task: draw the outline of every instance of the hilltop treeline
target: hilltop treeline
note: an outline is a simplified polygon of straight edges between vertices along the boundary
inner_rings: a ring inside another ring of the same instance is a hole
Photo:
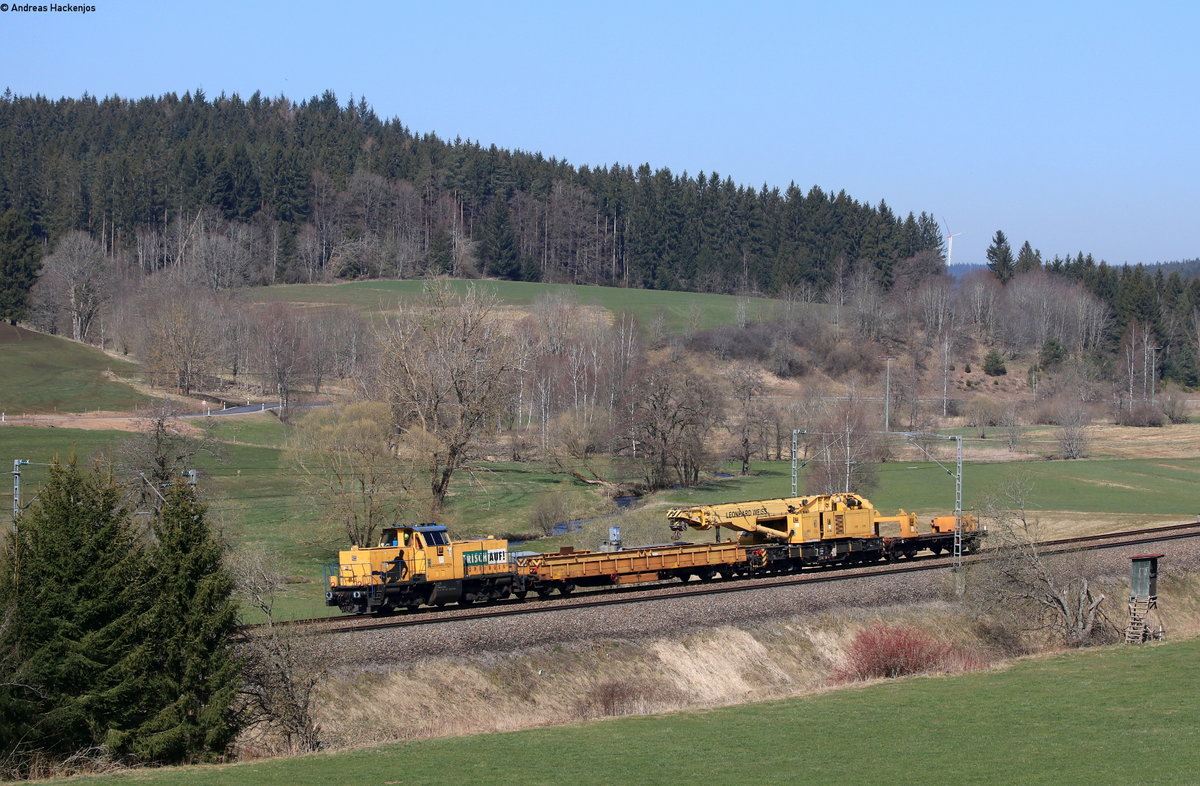
[[[884,288],[890,287],[901,261],[941,247],[940,231],[930,215],[899,217],[884,203],[874,206],[820,190],[749,188],[713,173],[691,176],[643,166],[577,167],[555,158],[414,133],[395,119],[379,119],[364,99],[342,105],[331,92],[298,104],[285,98],[222,96],[211,100],[199,91],[143,99],[21,97],[6,92],[0,104],[0,209],[15,209],[48,247],[73,230],[87,232],[111,256],[126,254],[147,272],[179,263],[202,231],[246,248],[257,262],[231,272],[231,283],[299,282],[344,277],[486,274],[511,279],[695,290],[777,292],[793,286],[825,291],[839,266],[869,265]]]

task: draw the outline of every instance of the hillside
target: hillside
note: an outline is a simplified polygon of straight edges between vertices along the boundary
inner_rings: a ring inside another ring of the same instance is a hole
[[[11,209],[33,236],[53,247],[75,230],[103,239],[103,252],[113,257],[129,254],[143,272],[206,262],[210,244],[221,246],[229,269],[219,274],[222,285],[375,277],[415,278],[430,274],[489,275],[507,279],[724,292],[775,292],[804,285],[823,290],[841,265],[867,264],[889,281],[900,274],[903,261],[941,247],[941,234],[930,214],[896,216],[885,202],[868,205],[847,194],[791,186],[784,191],[737,184],[715,173],[681,174],[631,162],[598,168],[578,167],[544,152],[484,148],[468,140],[447,141],[405,127],[398,118],[378,118],[365,98],[342,105],[331,91],[305,100],[221,94],[213,99],[198,91],[158,96],[61,99],[5,94],[0,100],[0,148],[10,151],[0,166],[0,215]],[[105,194],[105,200],[80,199],[80,194]]]
[[[495,296],[505,307],[522,316],[526,315],[540,302],[556,301],[603,309],[611,322],[623,314],[631,316],[647,330],[658,322],[667,333],[678,334],[736,324],[740,321],[770,319],[780,314],[782,302],[768,298],[595,286],[582,286],[496,280],[449,280],[452,289],[460,294],[469,287]],[[241,294],[244,300],[254,303],[278,302],[308,305],[347,305],[371,315],[392,310],[402,303],[415,304],[428,282],[422,281],[362,281],[327,285],[286,285],[247,289]]]
[[[50,336],[0,322],[0,354],[3,358],[3,371],[0,375],[0,409],[10,417],[30,414],[126,411],[150,403],[150,397],[138,391],[125,381],[137,373],[139,367],[133,362],[115,359],[92,347],[55,336]]]

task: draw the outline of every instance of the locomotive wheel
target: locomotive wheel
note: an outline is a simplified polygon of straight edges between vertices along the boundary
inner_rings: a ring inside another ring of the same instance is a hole
[[[930,550],[934,556],[939,556],[942,552],[942,547],[939,545],[930,546]]]
[[[412,613],[416,612],[420,609],[422,604],[419,602],[415,602],[407,605],[406,607],[408,612]]]
[[[522,590],[512,593],[518,600],[524,600],[528,593],[528,590]]]
[[[553,590],[553,588],[549,587],[539,587],[535,590],[540,598],[544,599],[549,597]]]

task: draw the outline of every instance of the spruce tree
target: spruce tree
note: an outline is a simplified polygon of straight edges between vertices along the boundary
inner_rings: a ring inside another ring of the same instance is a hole
[[[16,752],[59,759],[102,743],[109,730],[127,725],[135,713],[137,685],[124,671],[124,660],[132,649],[136,618],[143,609],[144,556],[115,484],[100,472],[82,473],[73,462],[51,466],[50,479],[28,511],[19,518],[19,528],[5,552],[0,581],[10,608],[15,609],[4,638],[15,664],[6,690],[6,723],[24,730]]]
[[[29,296],[41,265],[38,257],[37,244],[30,222],[16,210],[9,208],[0,217],[0,318],[14,324],[28,316]]]
[[[222,562],[222,550],[206,520],[206,508],[189,484],[178,483],[168,487],[153,528],[158,543],[151,548],[150,607],[138,622],[139,647],[125,665],[126,673],[143,677],[142,704],[144,713],[138,726],[112,732],[106,742],[115,752],[133,754],[140,761],[166,764],[210,760],[220,757],[240,729],[232,707],[240,684],[240,664],[229,643],[237,621],[237,608],[232,599],[233,581]]]
[[[481,245],[481,256],[487,273],[498,278],[518,281],[523,275],[512,230],[507,203],[502,199],[497,201],[490,214]]]
[[[1036,271],[1042,269],[1042,263],[1040,251],[1034,250],[1029,242],[1025,241],[1018,253],[1015,263],[1014,274]]]
[[[1003,357],[997,349],[992,349],[987,352],[983,362],[983,372],[989,376],[999,376],[1006,375],[1007,372]]]
[[[1001,284],[1006,285],[1014,275],[1015,265],[1012,250],[1003,231],[997,230],[993,240],[986,252],[988,261],[987,266],[994,274]]]

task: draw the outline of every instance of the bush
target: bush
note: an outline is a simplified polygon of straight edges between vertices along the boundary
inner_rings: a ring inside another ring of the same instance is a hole
[[[1163,413],[1171,423],[1176,424],[1188,423],[1190,419],[1188,411],[1187,396],[1181,390],[1171,389],[1162,394],[1159,398],[1159,403]]]
[[[984,661],[980,656],[936,639],[919,629],[907,626],[889,626],[880,624],[861,631],[856,635],[847,651],[844,663],[834,674],[835,681],[844,682],[877,678],[889,678],[934,672],[975,670],[983,667]]]
[[[987,427],[995,427],[999,425],[1004,413],[1003,407],[993,399],[983,395],[977,395],[968,402],[964,409],[965,423],[966,427],[979,429],[979,436],[984,439]]]
[[[1148,401],[1134,402],[1130,407],[1122,407],[1118,409],[1115,419],[1116,425],[1140,427],[1161,427],[1165,425],[1166,418],[1160,408]]]
[[[571,517],[569,504],[560,492],[544,493],[536,500],[530,512],[530,525],[544,536],[548,537],[553,535],[555,525],[569,521]]]

